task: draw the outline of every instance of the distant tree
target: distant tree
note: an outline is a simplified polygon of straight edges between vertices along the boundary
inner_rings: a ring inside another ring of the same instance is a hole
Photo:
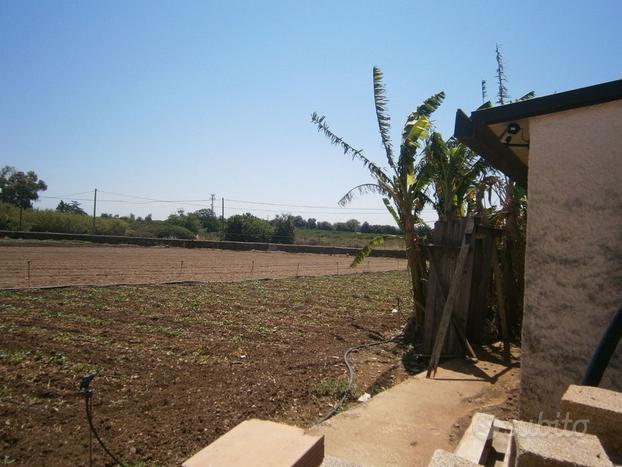
[[[371,233],[370,226],[370,224],[366,221],[364,221],[361,226],[360,228],[360,232],[363,233]]]
[[[326,221],[319,221],[321,222],[317,222],[317,229],[329,231],[334,229],[331,223]]]
[[[277,215],[270,223],[274,228],[274,234],[272,238],[272,242],[277,243],[293,244],[295,239],[296,218],[301,216],[294,217],[290,215],[285,214],[283,215]]]
[[[307,219],[307,227],[310,229],[316,229],[317,227],[317,220],[314,218],[311,218]]]
[[[307,221],[301,216],[294,216],[293,219],[294,226],[298,228],[307,228]]]
[[[197,217],[199,221],[201,226],[208,232],[216,232],[220,230],[220,223],[217,217],[214,212],[210,209],[202,209],[196,211],[192,214]]]
[[[32,208],[32,202],[37,200],[39,196],[37,192],[47,190],[47,185],[43,180],[39,180],[34,171],[25,172],[17,171],[14,167],[6,166],[0,170],[0,201],[6,202],[14,205],[19,208],[19,219],[18,230],[22,229],[22,210]]]
[[[61,200],[56,208],[56,211],[65,213],[69,213],[83,215],[87,215],[87,213],[80,207],[80,203],[76,201],[70,201],[68,204]]]
[[[168,224],[177,225],[183,227],[197,235],[201,228],[201,223],[199,219],[196,215],[192,213],[186,214],[183,209],[179,209],[176,214],[169,215],[166,221]]]
[[[153,222],[152,215],[151,213],[146,216],[145,215],[144,221],[147,223],[149,223]]]
[[[39,179],[35,172],[31,171],[26,172],[16,171],[15,167],[6,166],[0,170],[0,200],[14,205],[22,209],[27,209],[32,208],[32,202],[37,200],[39,196],[37,192],[47,190],[47,185],[44,181]]]
[[[360,222],[356,219],[351,219],[345,222],[348,231],[355,232],[357,231],[360,225]]]
[[[225,233],[225,240],[232,241],[255,242],[270,242],[274,234],[275,228],[267,221],[259,218],[249,213],[239,215],[235,215],[227,219]]]

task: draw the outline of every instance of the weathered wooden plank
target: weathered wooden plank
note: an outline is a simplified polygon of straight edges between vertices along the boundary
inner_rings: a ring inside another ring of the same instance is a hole
[[[430,377],[432,373],[436,373],[441,352],[449,327],[450,319],[458,297],[458,293],[460,289],[462,277],[468,254],[471,241],[470,236],[473,232],[474,226],[474,221],[472,217],[468,217],[466,223],[462,245],[456,263],[456,265],[447,297],[441,316],[435,339],[426,377]]]
[[[484,341],[484,333],[485,325],[489,303],[489,291],[492,272],[491,267],[491,260],[492,246],[497,230],[492,230],[483,224],[479,223],[476,227],[476,233],[473,251],[473,275],[471,288],[470,303],[468,313],[468,319],[466,325],[466,335],[471,342],[480,343]]]
[[[460,326],[456,321],[454,316],[452,316],[452,320],[453,327],[461,342],[466,353],[473,359],[477,361],[478,358],[474,350]],[[430,260],[430,272],[429,281],[434,282],[436,287],[440,293],[443,304],[446,300],[446,296],[444,284],[440,280],[438,276],[437,268],[434,261]]]
[[[507,317],[505,306],[505,298],[503,292],[503,277],[501,273],[501,269],[498,262],[498,257],[496,245],[493,245],[492,254],[492,264],[494,276],[495,289],[497,301],[497,309],[501,330],[501,336],[506,346],[509,339],[509,335]]]

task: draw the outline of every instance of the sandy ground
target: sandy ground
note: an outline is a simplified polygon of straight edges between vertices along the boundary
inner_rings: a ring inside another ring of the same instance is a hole
[[[520,374],[517,359],[508,364],[489,356],[475,364],[465,360],[452,360],[441,365],[435,379],[425,379],[425,373],[415,376],[376,396],[369,401],[342,413],[324,423],[309,430],[313,434],[325,434],[326,454],[356,464],[366,466],[427,466],[436,448],[453,451],[468,425],[473,414],[477,412],[488,412],[501,419],[517,418],[516,407],[516,397]]]
[[[128,284],[157,283],[171,281],[233,281],[253,279],[344,274],[388,271],[406,268],[406,260],[389,258],[369,258],[356,269],[349,268],[353,258],[345,255],[329,255],[277,252],[171,248],[160,247],[118,246],[0,246],[0,288],[96,284]]]

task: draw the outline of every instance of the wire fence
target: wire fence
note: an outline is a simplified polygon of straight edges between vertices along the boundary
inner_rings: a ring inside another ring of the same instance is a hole
[[[350,268],[352,258],[342,255],[314,255],[310,257],[304,254],[286,253],[228,252],[234,255],[203,254],[201,258],[193,259],[187,257],[174,261],[169,258],[152,258],[146,261],[130,256],[124,259],[119,257],[108,257],[105,251],[91,252],[90,257],[83,260],[72,258],[72,251],[64,258],[56,252],[47,252],[45,247],[38,247],[31,257],[37,259],[27,259],[30,251],[24,251],[25,259],[0,259],[0,288],[51,287],[73,285],[97,285],[153,283],[193,281],[198,282],[233,281],[310,276],[338,275],[399,270],[406,270],[407,261],[399,258],[368,258],[356,268]]]

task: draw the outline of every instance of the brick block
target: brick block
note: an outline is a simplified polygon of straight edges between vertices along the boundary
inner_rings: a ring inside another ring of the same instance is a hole
[[[584,386],[571,385],[562,398],[560,407],[562,415],[566,415],[576,423],[582,422],[587,428],[587,432],[597,436],[610,456],[615,455],[622,456],[622,393],[601,388]]]
[[[324,457],[324,437],[307,435],[299,428],[268,421],[253,419],[241,423],[221,437],[183,463],[183,467],[238,467],[259,466],[282,467],[317,467],[321,465]]]
[[[582,466],[589,467],[612,467],[613,463],[609,459],[597,437],[593,435],[581,433],[519,421],[513,421],[513,437],[509,464],[518,467],[578,467]]]

